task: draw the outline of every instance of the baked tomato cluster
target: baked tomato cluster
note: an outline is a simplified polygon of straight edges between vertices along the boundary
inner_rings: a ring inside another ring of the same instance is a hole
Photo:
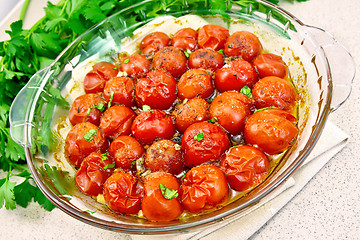
[[[181,217],[184,212],[195,214],[223,206],[227,203],[231,190],[233,195],[253,189],[268,176],[272,163],[270,156],[284,152],[293,144],[298,133],[296,113],[297,94],[288,76],[288,69],[281,57],[264,51],[259,38],[250,32],[242,31],[231,33],[224,27],[208,24],[199,29],[183,28],[170,36],[162,32],[152,32],[140,42],[138,52],[132,55],[120,54],[114,62],[98,62],[83,80],[86,94],[74,99],[68,118],[73,126],[67,136],[65,146],[66,158],[78,169],[74,180],[80,190],[91,196],[102,194],[108,207],[117,213],[143,217],[151,221],[170,221]]]

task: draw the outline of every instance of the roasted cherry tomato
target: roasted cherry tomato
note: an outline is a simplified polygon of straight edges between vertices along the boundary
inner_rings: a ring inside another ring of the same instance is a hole
[[[269,53],[265,53],[259,55],[254,59],[253,64],[256,69],[258,73],[260,78],[263,78],[269,76],[275,76],[280,78],[284,78],[286,76],[287,72],[287,67],[286,63],[282,60],[282,57],[274,54]]]
[[[134,118],[135,120],[136,115],[130,108],[123,106],[119,105],[115,105],[106,110],[100,120],[100,127],[103,132],[105,136],[113,140],[119,136],[124,135],[129,135],[131,132],[131,128]]]
[[[176,86],[177,82],[170,74],[163,70],[154,70],[147,74],[146,78],[142,78],[138,80],[135,87],[136,97],[136,101],[139,107],[146,105],[150,106],[152,108],[160,109],[164,110],[170,108],[176,99],[177,98],[176,91]]]
[[[106,203],[110,209],[114,211],[119,213],[130,214],[136,214],[141,208],[141,202],[143,194],[143,189],[131,172],[127,172],[122,170],[117,171],[110,176],[106,181],[104,185],[103,192],[104,198]]]
[[[295,139],[298,133],[298,129],[296,126],[297,119],[294,116],[287,112],[279,109],[266,109],[256,112],[249,117],[246,122],[244,130],[244,135],[246,143],[258,146],[264,152],[271,155],[280,153],[284,151],[289,148]]]
[[[173,141],[164,139],[165,140],[160,140],[153,143],[147,150],[145,156],[145,167],[153,171],[161,171],[168,172],[175,175],[181,173],[183,170],[183,155],[181,150],[181,146],[174,142]]]
[[[182,28],[175,33],[171,41],[171,45],[180,49],[184,51],[188,50],[193,51],[197,49],[198,48],[197,39],[197,33],[194,29],[188,28]]]
[[[208,70],[215,71],[219,69],[224,65],[224,61],[223,56],[222,54],[211,49],[199,49],[190,54],[188,61],[188,65],[190,69],[196,68],[197,69],[203,69]]]
[[[132,125],[132,133],[135,138],[141,143],[146,145],[150,145],[155,139],[171,139],[175,132],[175,127],[170,116],[167,116],[165,112],[157,109],[150,109],[152,110],[142,112],[136,117]]]
[[[178,78],[179,77],[186,71],[187,67],[187,59],[183,51],[175,47],[171,46],[160,49],[155,55],[152,62],[152,68],[155,69],[161,69],[166,71],[171,74],[174,78]]]
[[[176,129],[180,132],[184,132],[188,127],[194,123],[206,121],[210,119],[210,115],[209,110],[210,105],[204,99],[200,98],[193,98],[188,101],[177,106],[177,107],[172,113],[172,115],[175,119],[175,123]]]
[[[112,63],[106,62],[99,62],[93,66],[91,71],[87,73],[84,79],[84,89],[86,93],[95,93],[102,92],[105,86],[106,81],[107,81],[112,78],[117,76],[118,72],[117,66],[116,68]]]
[[[297,96],[295,89],[291,84],[291,83],[283,79],[273,76],[269,76],[271,77],[266,77],[258,81],[254,86],[252,90],[253,99],[255,100],[255,106],[259,109],[273,106],[283,110],[290,111],[294,108],[296,104]]]
[[[253,62],[252,61],[255,57],[261,53],[262,47],[260,41],[257,36],[247,31],[240,31],[232,34],[227,40],[225,44],[224,52],[227,56],[231,57],[235,57],[239,56],[243,59],[249,62]]]
[[[214,161],[219,160],[222,154],[230,147],[230,143],[229,139],[224,130],[220,127],[214,124],[206,122],[201,122],[199,123],[195,123],[188,127],[185,131],[182,138],[182,148],[184,152],[184,164],[189,167],[191,167],[210,161]]]
[[[171,39],[170,39],[168,35],[162,32],[153,32],[144,37],[145,38],[141,41],[140,46],[141,54],[145,55],[149,55],[155,53],[159,50],[169,45]]]
[[[83,192],[87,194],[87,195],[96,196],[102,192],[103,185],[106,180],[113,172],[114,168],[112,165],[113,161],[109,155],[105,153],[103,154],[97,152],[93,152],[84,159],[80,166],[75,175],[75,182],[79,189]]]
[[[130,136],[120,136],[111,142],[111,143],[108,150],[110,154],[114,159],[117,167],[119,167],[125,170],[135,169],[136,165],[136,160],[137,160],[142,157],[145,151],[142,145],[134,138]]]
[[[179,217],[183,210],[178,200],[179,185],[178,181],[172,174],[164,172],[154,172],[149,175],[146,179],[144,183],[144,190],[145,194],[142,203],[142,210],[144,215],[148,220],[153,221],[170,221],[175,219]]]
[[[219,168],[214,165],[208,164],[198,166],[194,167],[187,172],[182,182],[180,189],[180,200],[184,208],[190,212],[197,213],[203,210],[213,209],[213,208],[227,200],[229,192],[229,190],[225,176],[223,172]]]
[[[252,88],[258,79],[257,74],[253,66],[249,62],[239,59],[231,62],[220,69],[216,71],[215,76],[215,80],[214,78],[215,85],[219,92],[222,92],[230,90],[240,90],[246,85],[251,88]]]
[[[238,191],[244,191],[249,190],[259,184],[268,176],[270,168],[269,167],[269,160],[263,152],[257,148],[250,146],[243,145],[231,148],[229,152],[223,155],[222,159],[220,163],[220,168],[224,171],[227,180],[231,188]]]
[[[111,101],[111,105],[114,105],[116,103],[125,105],[127,107],[131,107],[135,105],[135,84],[133,80],[131,78],[127,77],[116,77],[106,82],[103,92],[104,92],[104,97],[107,102]]]
[[[210,112],[211,118],[216,118],[218,123],[223,127],[230,133],[234,135],[242,134],[245,124],[245,119],[251,114],[251,110],[253,107],[253,103],[252,99],[241,93],[236,91],[228,91],[222,93],[216,97],[213,101],[210,106]]]
[[[74,126],[67,135],[65,142],[65,155],[70,162],[77,167],[79,167],[84,158],[93,152],[104,152],[108,146],[108,142],[105,137],[101,130],[95,125],[88,122],[79,123]]]
[[[85,94],[76,98],[73,103],[69,112],[69,119],[71,123],[74,127],[77,123],[86,122],[90,122],[98,126],[100,122],[100,118],[102,114],[102,113],[106,108],[106,103],[99,95],[95,94]]]
[[[229,30],[223,27],[216,25],[208,24],[200,28],[198,35],[198,43],[201,48],[209,48],[214,50],[217,51],[224,48],[224,45],[226,41],[229,36]]]
[[[203,98],[207,98],[211,96],[214,91],[214,89],[212,83],[212,78],[210,74],[204,70],[200,69],[190,69],[190,70],[184,73],[181,77],[177,85],[178,91],[178,96],[181,100],[194,98],[197,97]]]
[[[125,58],[121,61],[120,71],[128,73],[127,74],[127,75],[135,79],[143,77],[145,77],[148,72],[149,72],[150,66],[151,65],[149,60],[144,56],[139,54],[135,54]]]

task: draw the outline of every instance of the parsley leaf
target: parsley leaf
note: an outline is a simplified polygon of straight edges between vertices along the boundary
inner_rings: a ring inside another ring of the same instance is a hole
[[[200,133],[194,136],[194,140],[199,141],[203,140],[203,134],[204,136],[203,132]]]
[[[115,163],[115,162],[111,164],[109,164],[103,167],[103,169],[108,170],[106,169],[114,168],[116,164]]]
[[[247,97],[252,98],[252,92],[251,88],[246,85],[244,85],[242,89],[239,91],[242,93],[247,96]]]
[[[87,142],[91,142],[89,141],[93,140],[93,136],[95,135],[96,137],[97,133],[96,129],[91,129],[84,134],[84,138]]]
[[[163,196],[167,199],[172,199],[178,197],[178,192],[176,190],[168,188],[164,185],[163,184],[159,184],[159,187]]]
[[[14,188],[16,184],[15,182],[10,182],[9,179],[10,172],[8,172],[7,176],[3,182],[1,185],[0,190],[0,208],[5,205],[5,208],[8,209],[15,209],[16,207],[15,201]]]
[[[255,113],[268,109],[273,109],[277,108],[274,106],[270,106],[272,107],[267,107],[259,109],[258,109],[253,113]]]

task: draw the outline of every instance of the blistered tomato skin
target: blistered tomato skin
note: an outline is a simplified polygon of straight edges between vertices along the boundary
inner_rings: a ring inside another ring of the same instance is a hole
[[[171,46],[162,49],[157,52],[154,57],[152,63],[152,69],[161,69],[166,71],[171,74],[174,78],[178,78],[179,77],[186,71],[187,67],[187,59],[183,51],[175,47]]]
[[[116,164],[116,167],[119,167],[126,170],[135,170],[136,166],[137,165],[133,162],[142,157],[145,152],[145,151],[142,145],[134,138],[130,136],[119,136],[110,143],[109,150],[108,150],[110,154],[113,158]]]
[[[258,77],[256,72],[254,68],[250,63],[246,61],[241,59],[237,59],[224,66],[220,69],[216,71],[214,81],[215,85],[219,92],[222,92],[231,90],[235,90],[239,91],[246,85],[251,88],[252,88],[257,81],[258,81]]]
[[[75,182],[79,189],[87,195],[96,196],[102,192],[102,188],[104,183],[109,176],[113,173],[114,168],[105,168],[113,163],[113,161],[109,155],[103,154],[95,152],[87,156],[81,164],[75,175]]]
[[[169,45],[171,39],[170,39],[168,35],[162,32],[153,32],[144,37],[145,38],[141,41],[140,46],[141,54],[144,55],[149,55],[155,53],[161,49]]]
[[[97,71],[105,80],[109,80],[114,77],[116,77],[119,71],[117,67],[113,64],[109,62],[104,62],[104,61],[96,64],[92,67],[94,71]]]
[[[131,129],[134,137],[141,143],[145,145],[149,145],[156,139],[170,139],[174,136],[175,132],[175,127],[170,116],[167,116],[165,112],[157,109],[152,109],[149,111],[143,112],[138,115],[133,122]]]
[[[162,184],[167,188],[178,192],[180,187],[178,181],[172,174],[164,172],[154,172],[149,175],[146,179],[144,183],[144,197],[142,201],[142,210],[145,217],[150,221],[169,221],[174,220],[180,216],[183,211],[183,209],[179,202],[178,198],[174,198],[170,199],[165,198],[160,189],[159,185]]]
[[[193,51],[197,49],[198,48],[197,39],[197,33],[194,29],[190,28],[183,28],[181,29],[175,33],[171,41],[171,45],[180,49],[184,51],[188,50]]]
[[[215,25],[209,24],[200,28],[198,35],[198,43],[201,48],[209,48],[214,50],[217,51],[223,48],[226,41],[229,36],[229,30],[223,27]]]
[[[212,83],[212,78],[210,74],[204,70],[200,69],[190,69],[190,70],[184,73],[181,77],[177,85],[178,91],[178,96],[181,100],[194,98],[197,97],[203,98],[207,98],[213,94],[214,90]]]
[[[103,90],[107,81],[112,78],[117,76],[118,72],[117,66],[116,68],[112,63],[106,62],[99,62],[93,66],[93,70],[87,73],[84,79],[84,89],[86,93],[96,93],[103,92]]]
[[[100,123],[100,118],[103,112],[94,106],[98,106],[101,107],[101,105],[105,107],[106,107],[106,103],[99,95],[95,94],[85,94],[76,98],[73,103],[69,112],[69,119],[71,123],[74,127],[77,123],[86,122],[90,122],[98,126]]]
[[[263,152],[257,148],[251,146],[243,145],[229,149],[231,150],[221,158],[220,167],[224,172],[227,180],[231,188],[238,191],[247,191],[261,183],[269,174],[269,160]]]
[[[221,68],[224,64],[224,59],[222,54],[211,49],[199,49],[190,54],[188,61],[188,65],[190,69],[201,69],[215,71]]]
[[[256,108],[260,109],[267,107],[271,107],[273,106],[283,110],[290,111],[294,108],[296,104],[297,96],[295,89],[291,84],[291,83],[281,78],[273,76],[269,76],[259,80],[254,86],[252,90],[253,100],[254,98]]]
[[[200,98],[193,98],[191,99],[185,103],[179,104],[176,109],[172,112],[172,116],[174,117],[175,121],[175,125],[177,130],[182,133],[191,125],[195,123],[210,120],[210,114],[209,109],[210,105],[204,99]]]
[[[184,164],[189,167],[193,167],[206,162],[219,160],[222,154],[230,147],[230,143],[229,139],[224,130],[220,127],[214,124],[206,122],[201,122],[193,124],[186,129],[183,135],[181,145],[184,152]]]
[[[69,132],[66,138],[65,143],[65,155],[71,164],[75,165],[76,167],[80,167],[81,162],[83,161],[86,156],[93,152],[104,152],[108,146],[108,142],[105,137],[101,130],[95,125],[89,122],[80,123],[75,125]]]
[[[267,109],[257,112],[256,112],[247,119],[244,130],[244,134],[245,142],[252,145],[257,145],[261,150],[270,155],[281,153],[289,148],[296,137],[298,133],[298,129],[296,126],[297,119],[294,116],[287,112],[279,109]]]
[[[134,118],[135,120],[136,115],[130,108],[123,106],[119,105],[115,105],[106,110],[100,120],[100,127],[103,132],[105,136],[113,140],[119,136],[124,135],[129,135],[131,132],[131,128]]]
[[[126,72],[128,76],[129,76],[135,79],[143,77],[145,77],[148,72],[149,72],[151,63],[150,62],[145,56],[139,54],[135,54],[123,59],[121,62],[120,71],[122,72]]]
[[[180,173],[184,170],[183,161],[183,155],[181,150],[181,146],[170,140],[164,140],[160,140],[153,143],[147,150],[145,156],[145,167],[149,169],[154,172],[157,171],[161,171],[168,172],[175,175]]]
[[[116,103],[125,105],[127,107],[131,107],[135,105],[135,84],[133,80],[131,78],[127,77],[116,77],[106,82],[103,92],[104,92],[104,98],[108,104],[111,99],[111,105],[117,104]]]
[[[213,101],[210,106],[210,112],[211,118],[215,118],[219,121],[216,122],[223,127],[230,133],[234,135],[238,135],[242,133],[244,129],[246,118],[251,114],[251,110],[253,107],[253,103],[252,99],[241,93],[236,91],[228,91],[222,93],[216,97]]]
[[[282,60],[282,57],[274,54],[269,53],[265,53],[259,55],[254,59],[253,64],[256,69],[258,73],[260,78],[263,78],[269,76],[275,76],[281,78],[285,78],[285,77],[287,73],[287,67],[286,63]]]
[[[232,34],[227,40],[225,44],[224,51],[225,54],[230,57],[234,57],[238,56],[245,60],[245,61],[252,62],[255,57],[261,53],[262,47],[260,42],[257,36],[247,31],[240,31]]]
[[[170,74],[163,70],[154,70],[147,74],[146,78],[142,78],[137,81],[135,88],[136,101],[138,106],[148,105],[152,108],[164,110],[170,108],[173,104],[177,97],[176,90],[176,86],[177,82]]]
[[[103,195],[106,203],[110,209],[114,211],[119,213],[130,214],[136,214],[141,208],[141,202],[143,193],[143,189],[131,172],[128,172],[120,170],[112,174],[106,181],[104,185]]]
[[[180,200],[184,208],[190,212],[195,213],[205,210],[213,208],[227,200],[229,192],[229,188],[224,174],[221,169],[214,165],[208,164],[197,166],[191,169],[186,173],[185,177],[182,181],[180,189]]]

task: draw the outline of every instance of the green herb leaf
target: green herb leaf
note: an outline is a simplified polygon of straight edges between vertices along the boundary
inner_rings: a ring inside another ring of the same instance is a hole
[[[253,113],[255,113],[268,109],[276,109],[276,107],[274,106],[270,106],[272,107],[267,107],[259,109],[258,109]]]
[[[109,159],[108,154],[109,156],[109,152],[108,152],[101,154],[102,160],[103,161],[105,161]]]
[[[114,95],[114,91],[111,91],[110,94],[110,98],[108,104],[108,108],[110,108],[113,100]]]
[[[223,55],[224,54],[223,49],[221,49],[217,51],[219,53]]]
[[[143,105],[142,108],[143,112],[152,112],[151,109],[151,107],[147,105]]]
[[[87,210],[85,211],[88,212],[90,214],[92,214],[96,213],[96,209],[95,211]]]
[[[246,85],[244,85],[242,89],[239,91],[242,93],[247,96],[247,97],[252,98],[252,92],[251,88]]]
[[[187,59],[188,57],[189,59],[189,55],[190,56],[192,52],[188,49],[184,51],[183,51]]]
[[[115,162],[111,164],[109,164],[103,167],[103,169],[108,170],[106,169],[114,168],[116,164],[115,163]]]
[[[97,133],[96,129],[91,129],[84,134],[84,138],[87,142],[91,142],[89,141],[93,140],[93,136],[95,135],[96,137]]]
[[[126,64],[129,63],[130,59],[131,58],[128,58],[124,60],[125,65]]]
[[[194,136],[194,140],[199,141],[203,140],[203,134],[204,136],[203,132],[200,133]]]
[[[91,111],[91,109],[97,109],[101,111],[101,112],[105,111],[106,107],[103,103],[99,103],[96,105],[94,104],[89,107],[87,111],[88,116],[89,115]]]
[[[178,192],[176,190],[168,188],[164,185],[163,184],[159,184],[159,187],[163,196],[167,199],[172,199],[178,197]]]
[[[214,117],[211,119],[204,122],[215,123],[219,120],[218,119],[217,117]]]

